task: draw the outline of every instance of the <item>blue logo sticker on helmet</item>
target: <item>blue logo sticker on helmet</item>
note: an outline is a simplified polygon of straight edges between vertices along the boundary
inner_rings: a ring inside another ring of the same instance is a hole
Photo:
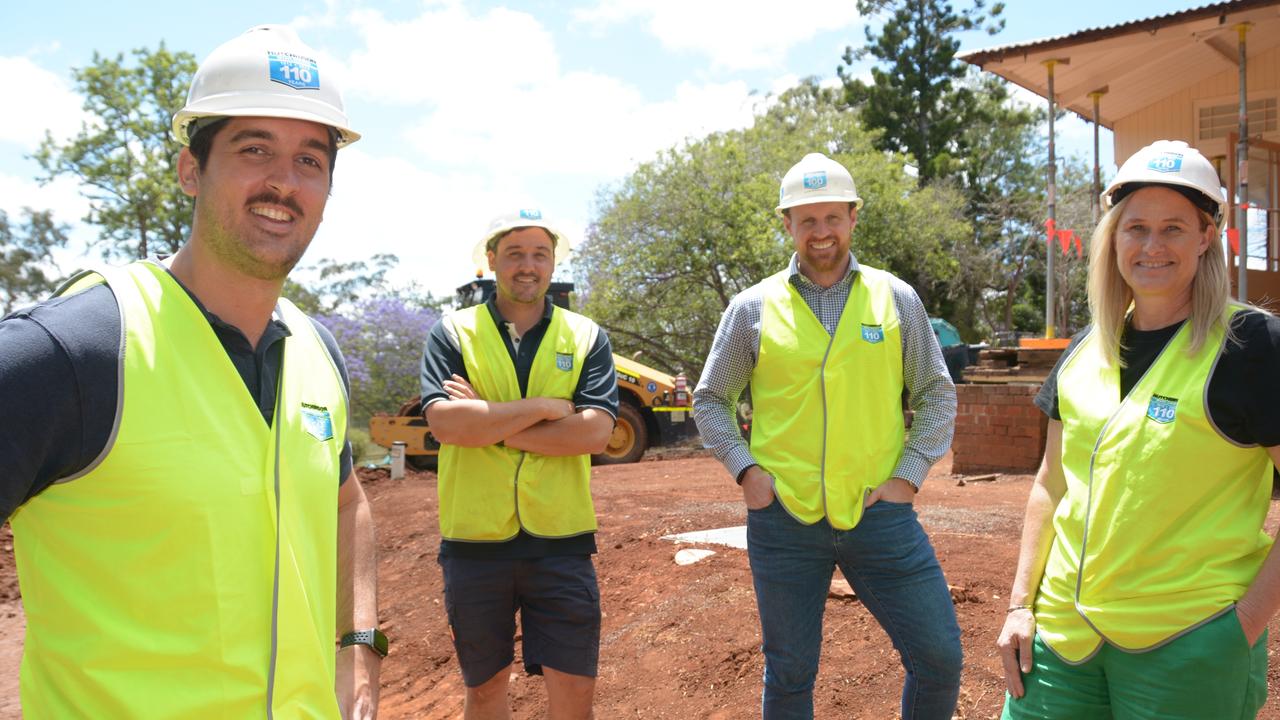
[[[861,325],[861,333],[862,337],[866,342],[874,344],[881,343],[884,339],[884,332],[881,325],[870,325],[865,323]]]
[[[1163,153],[1148,162],[1148,168],[1163,173],[1180,171],[1183,157],[1180,153]]]
[[[806,173],[803,178],[803,184],[804,188],[812,190],[825,188],[827,185],[827,173],[824,171],[818,171],[816,172]]]
[[[268,52],[270,80],[283,84],[296,89],[320,89],[320,77],[316,60],[286,52]]]
[[[1177,402],[1177,398],[1169,398],[1157,395],[1153,395],[1149,403],[1147,411],[1147,417],[1158,423],[1165,424],[1172,423],[1175,419]]]
[[[542,220],[542,214],[540,210],[536,209],[522,209],[518,212],[521,219],[536,220]]]

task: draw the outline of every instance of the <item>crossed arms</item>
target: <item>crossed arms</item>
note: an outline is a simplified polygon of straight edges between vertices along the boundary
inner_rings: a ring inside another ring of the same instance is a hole
[[[594,454],[605,450],[615,421],[608,412],[592,407],[577,410],[569,399],[534,397],[506,402],[495,402],[482,399],[468,381],[456,374],[442,384],[449,397],[432,403],[426,408],[425,414],[432,433],[440,442],[465,447],[482,447],[501,443],[520,450],[551,456]]]

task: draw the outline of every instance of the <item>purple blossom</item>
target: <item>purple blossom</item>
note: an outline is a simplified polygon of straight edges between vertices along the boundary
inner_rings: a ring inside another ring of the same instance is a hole
[[[390,297],[360,301],[347,313],[322,316],[318,318],[334,335],[344,355],[351,383],[352,423],[363,425],[372,414],[379,412],[394,412],[402,402],[419,394],[419,375],[422,349],[429,331],[441,316],[436,310],[408,304],[400,298]]]

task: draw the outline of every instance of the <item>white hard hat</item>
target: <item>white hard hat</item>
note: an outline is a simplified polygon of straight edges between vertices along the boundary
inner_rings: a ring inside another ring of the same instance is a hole
[[[189,144],[192,124],[204,117],[257,116],[306,120],[332,127],[336,133],[336,145],[342,147],[358,140],[360,135],[349,128],[341,95],[329,67],[322,72],[315,52],[301,41],[292,29],[277,25],[263,25],[251,29],[218,47],[201,63],[192,81],[186,106],[175,114],[172,121],[173,136],[184,145]]]
[[[1218,174],[1211,163],[1196,149],[1181,141],[1159,140],[1139,150],[1126,161],[1101,196],[1103,206],[1108,209],[1115,206],[1127,195],[1143,187],[1154,185],[1168,186],[1184,195],[1195,205],[1213,217],[1215,222],[1220,225],[1226,209],[1226,200]]]
[[[477,266],[483,268],[487,263],[487,249],[489,241],[517,228],[536,227],[546,230],[553,238],[555,251],[554,261],[559,264],[569,256],[569,243],[565,235],[544,219],[540,209],[526,208],[503,212],[493,217],[484,236],[473,248],[473,260]]]
[[[863,200],[858,196],[853,178],[846,168],[821,153],[810,153],[788,171],[782,180],[777,212],[799,205],[826,202],[852,202],[858,208],[862,208]]]

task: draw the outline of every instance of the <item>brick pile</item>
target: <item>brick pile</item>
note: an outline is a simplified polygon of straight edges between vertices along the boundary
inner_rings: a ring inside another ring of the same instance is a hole
[[[1047,418],[1032,402],[1040,386],[1033,384],[992,384],[970,383],[957,386],[958,403],[953,458],[953,473],[964,474],[995,472],[1035,473],[1043,454],[1047,429]]]

